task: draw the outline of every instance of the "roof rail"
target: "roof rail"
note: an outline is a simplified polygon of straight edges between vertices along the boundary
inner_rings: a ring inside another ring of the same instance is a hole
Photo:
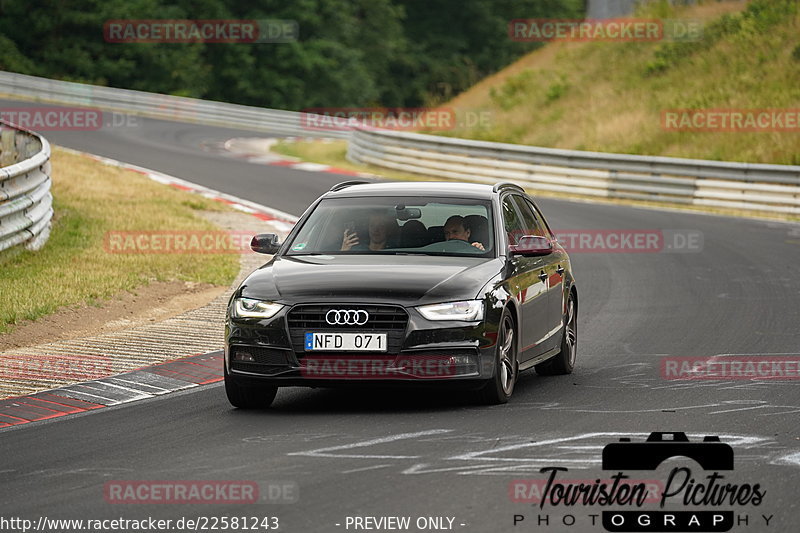
[[[508,182],[497,182],[493,188],[493,192],[498,192],[503,189],[514,189],[525,194],[525,190],[520,186],[516,184]]]
[[[342,182],[335,185],[328,191],[330,192],[337,191],[353,185],[365,184],[369,184],[369,181],[361,180],[350,180],[348,181]]]

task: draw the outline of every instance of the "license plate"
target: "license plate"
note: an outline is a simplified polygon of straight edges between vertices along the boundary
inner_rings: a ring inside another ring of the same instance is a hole
[[[387,334],[383,333],[379,334],[353,333],[312,333],[310,332],[305,334],[305,351],[311,351],[315,350],[330,351],[379,351],[383,352],[387,351]]]

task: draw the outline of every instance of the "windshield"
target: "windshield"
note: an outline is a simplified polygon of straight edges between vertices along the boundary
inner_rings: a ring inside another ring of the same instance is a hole
[[[488,201],[469,199],[410,197],[363,197],[325,199],[320,202],[290,242],[288,255],[331,254],[411,254],[491,257],[495,255],[493,224],[491,213],[491,205]]]

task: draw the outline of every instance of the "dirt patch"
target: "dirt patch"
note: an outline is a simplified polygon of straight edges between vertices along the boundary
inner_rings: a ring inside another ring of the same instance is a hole
[[[52,342],[95,337],[99,335],[130,330],[138,326],[157,323],[207,305],[237,285],[248,274],[266,261],[265,256],[253,253],[240,254],[240,272],[230,286],[222,286],[205,283],[182,281],[156,282],[141,286],[130,292],[124,292],[96,306],[86,305],[63,309],[34,321],[27,321],[16,325],[11,332],[0,335],[0,352]],[[211,222],[221,230],[235,231],[248,231],[253,234],[262,233],[279,233],[283,239],[287,231],[275,227],[276,222],[264,222],[248,214],[235,211],[197,211],[196,214]]]
[[[0,351],[61,340],[73,339],[124,330],[144,324],[160,321],[203,306],[226,291],[228,287],[200,283],[179,281],[156,282],[138,288],[133,292],[124,292],[109,302],[105,302],[100,306],[86,306],[64,309],[32,322],[28,321],[17,326],[8,334],[0,335]]]

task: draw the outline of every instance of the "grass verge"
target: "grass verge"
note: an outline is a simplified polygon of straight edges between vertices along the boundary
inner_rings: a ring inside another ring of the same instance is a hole
[[[778,109],[787,112],[797,109],[800,96],[800,9],[796,0],[763,0],[701,3],[685,9],[660,0],[638,15],[645,18],[690,19],[704,23],[702,38],[689,42],[613,42],[551,43],[531,53],[495,75],[489,77],[443,106],[462,114],[481,113],[492,119],[473,126],[458,127],[444,133],[456,137],[567,149],[760,163],[800,165],[800,132],[796,127],[787,131],[677,131],[662,124],[664,111],[725,109],[746,110]]]
[[[17,247],[0,255],[0,334],[10,331],[16,323],[48,315],[63,307],[98,305],[123,291],[130,291],[154,281],[189,281],[219,285],[229,285],[239,271],[237,254],[129,254],[107,253],[104,248],[104,236],[110,231],[219,230],[198,215],[197,210],[229,210],[224,204],[161,185],[135,172],[105,165],[86,157],[54,149],[51,159],[55,216],[50,239],[42,250],[33,253]]]

